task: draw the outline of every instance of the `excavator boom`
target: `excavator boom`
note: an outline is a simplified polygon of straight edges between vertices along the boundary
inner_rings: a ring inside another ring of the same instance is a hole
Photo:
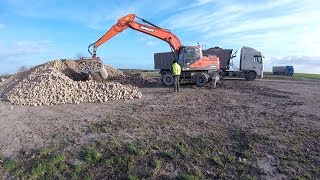
[[[182,46],[180,41],[178,37],[177,37],[172,33],[169,30],[161,28],[151,23],[144,19],[139,18],[134,14],[129,14],[119,19],[117,23],[110,28],[105,34],[94,43],[93,43],[88,46],[88,50],[92,57],[88,59],[80,58],[79,65],[81,72],[90,73],[99,72],[104,79],[108,77],[107,73],[100,58],[96,57],[97,48],[103,44],[107,41],[123,31],[129,27],[134,30],[147,34],[167,42],[176,54],[178,54],[180,49]],[[139,23],[135,21],[135,18],[141,19],[141,20],[149,25]],[[92,46],[93,48],[93,52],[89,51]]]

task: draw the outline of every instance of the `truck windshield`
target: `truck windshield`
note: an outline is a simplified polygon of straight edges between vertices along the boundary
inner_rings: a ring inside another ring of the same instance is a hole
[[[262,64],[262,57],[260,56],[254,56],[254,61],[259,63]]]

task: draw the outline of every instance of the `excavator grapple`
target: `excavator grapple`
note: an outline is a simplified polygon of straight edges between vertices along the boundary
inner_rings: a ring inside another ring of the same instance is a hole
[[[103,79],[107,79],[108,78],[108,74],[104,65],[103,64],[103,63],[99,57],[85,58],[81,57],[78,63],[79,67],[81,73],[85,73],[90,74],[99,73]]]

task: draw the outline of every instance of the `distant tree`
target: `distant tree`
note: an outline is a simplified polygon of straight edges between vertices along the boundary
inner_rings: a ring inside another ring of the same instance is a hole
[[[3,78],[6,79],[10,78],[12,75],[13,74],[6,73],[2,73],[4,74],[0,74],[0,79],[2,79],[3,81]],[[0,80],[0,81],[1,81],[2,80]]]
[[[86,56],[82,53],[78,53],[75,55],[75,59],[79,59],[83,57],[86,58]]]
[[[19,67],[17,71],[18,72],[22,72],[27,70],[31,68],[27,67],[29,66],[23,65]]]

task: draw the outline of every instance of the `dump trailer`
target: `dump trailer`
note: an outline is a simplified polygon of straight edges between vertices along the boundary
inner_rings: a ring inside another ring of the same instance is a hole
[[[210,48],[206,50],[202,50],[203,56],[211,57],[215,57],[219,58],[219,69],[213,68],[206,70],[208,71],[200,70],[196,71],[195,69],[191,70],[187,68],[188,62],[181,63],[183,66],[181,76],[180,76],[182,80],[191,82],[195,82],[197,86],[203,86],[210,81],[210,78],[218,71],[223,78],[227,77],[236,78],[244,78],[248,80],[252,80],[263,77],[263,65],[261,52],[249,47],[244,46],[241,50],[240,62],[240,66],[239,70],[230,70],[231,65],[232,67],[231,59],[235,57],[235,55],[232,55],[233,49],[223,49],[218,47]],[[164,52],[160,53],[154,53],[154,65],[156,70],[160,70],[161,77],[161,81],[166,85],[172,85],[171,78],[166,78],[169,77],[168,72],[171,68],[172,60],[175,58],[173,52]]]
[[[239,69],[235,70],[231,70],[231,67],[235,65],[230,61],[237,56],[235,56],[236,52],[232,54],[233,50],[231,49],[223,49],[218,47],[210,48],[204,51],[204,55],[209,56],[216,56],[219,58],[220,64],[220,74],[223,78],[227,77],[232,78],[244,78],[247,80],[254,80],[257,78],[263,78],[263,57],[261,54],[261,52],[254,49],[250,47],[244,46],[241,48]]]
[[[273,66],[272,71],[274,75],[282,75],[289,76],[293,76],[294,72],[294,70],[293,66]]]

